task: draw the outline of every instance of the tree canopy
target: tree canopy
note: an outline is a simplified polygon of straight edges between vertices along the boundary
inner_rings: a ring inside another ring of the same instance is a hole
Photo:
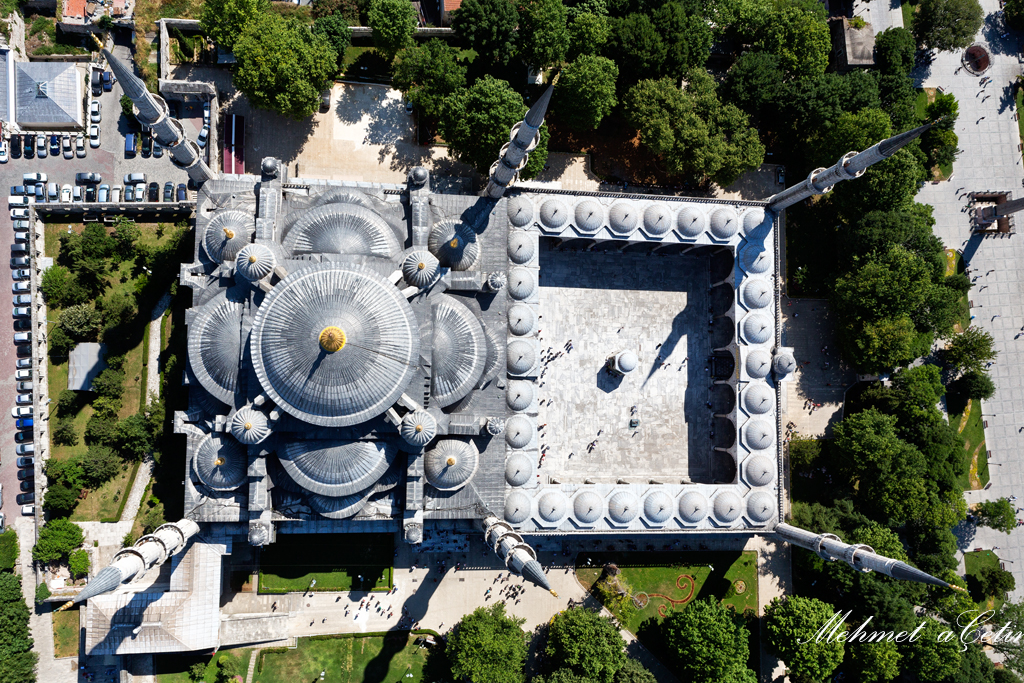
[[[611,59],[589,55],[582,55],[563,69],[558,84],[553,93],[553,109],[561,120],[574,130],[584,131],[595,129],[617,104],[616,93],[616,81],[618,77],[618,68]]]
[[[324,37],[335,52],[337,69],[341,69],[344,63],[346,50],[350,46],[352,35],[348,20],[340,14],[331,14],[315,19],[312,28],[313,33]]]
[[[565,60],[569,45],[569,35],[567,29],[567,11],[561,0],[523,0],[519,6],[519,27],[517,39],[520,47],[520,55],[527,65],[536,68],[544,68],[558,64]]]
[[[520,628],[526,620],[506,615],[503,603],[498,602],[488,607],[479,607],[471,614],[465,616],[449,638],[446,649],[452,673],[456,678],[477,683],[520,683],[524,680],[523,669],[528,649],[526,633]]]
[[[1003,6],[1003,13],[1005,21],[1009,27],[1016,30],[1020,30],[1024,29],[1024,0],[1007,0]]]
[[[515,39],[519,16],[513,3],[509,0],[464,0],[459,8],[451,14],[451,26],[455,33],[464,44],[476,51],[481,58],[493,63],[506,64],[516,54]]]
[[[944,354],[944,359],[954,372],[961,372],[982,371],[987,362],[995,360],[998,354],[994,347],[994,339],[990,333],[979,327],[972,325],[959,334],[953,336],[947,345]]]
[[[984,12],[977,0],[921,0],[913,25],[913,31],[918,43],[928,48],[949,51],[966,48],[972,43],[983,22]]]
[[[825,19],[818,14],[793,5],[780,4],[776,6],[763,7],[761,11],[750,14],[747,30],[754,44],[760,49],[779,57],[781,65],[787,73],[796,76],[821,76],[828,65],[828,58],[831,51],[831,40]]]
[[[79,525],[62,518],[48,520],[40,529],[38,539],[32,550],[33,560],[45,563],[63,559],[72,551],[81,546],[84,540],[84,535]]]
[[[441,115],[445,100],[466,87],[466,67],[459,61],[457,49],[438,39],[432,39],[419,46],[406,48],[399,52],[393,65],[393,86],[404,93],[406,98],[417,107],[424,116],[430,119],[438,119]]]
[[[716,680],[731,679],[739,674],[737,670],[746,670],[749,653],[749,633],[736,614],[724,606],[719,599],[706,598],[690,602],[684,610],[671,612],[662,623],[662,635],[679,672],[684,673],[684,680]]]
[[[653,13],[653,22],[663,39],[666,49],[665,59],[662,68],[662,74],[678,79],[683,78],[690,69],[704,66],[708,59],[713,38],[712,30],[703,16],[690,10],[683,2],[672,1],[666,3]]]
[[[880,71],[891,74],[908,75],[913,68],[916,46],[916,41],[911,31],[902,27],[892,27],[876,35],[875,42],[875,63]]]
[[[418,23],[416,11],[412,4],[406,0],[372,0],[369,5],[368,16],[368,22],[373,31],[373,37],[374,43],[378,50],[384,54],[390,62],[400,49],[411,46],[415,29]]]
[[[720,93],[724,100],[741,108],[756,120],[761,120],[770,114],[784,87],[785,74],[776,56],[765,52],[747,52],[734,62],[727,74]]]
[[[660,33],[649,16],[645,14],[631,14],[625,17],[613,19],[611,23],[611,35],[604,54],[615,59],[621,70],[624,83],[633,83],[643,78],[653,79],[659,76],[667,55],[667,48]]]
[[[249,26],[270,12],[269,2],[265,0],[206,0],[202,5],[200,20],[200,29],[217,44],[227,50],[232,50],[236,42]]]
[[[800,677],[816,680],[823,680],[829,677],[838,665],[842,663],[844,654],[843,642],[829,642],[825,639],[816,639],[815,635],[835,612],[833,606],[816,599],[797,596],[790,596],[786,598],[775,598],[765,610],[764,632],[770,649],[778,655],[792,672]]]
[[[549,628],[546,655],[562,666],[581,676],[605,683],[612,683],[614,675],[626,662],[625,645],[620,634],[609,618],[600,616],[596,611],[580,608],[575,608],[559,613],[553,620]]]
[[[574,60],[583,55],[594,55],[600,53],[611,36],[611,27],[606,15],[587,12],[579,12],[569,16],[567,27],[569,39],[567,59]]]
[[[36,679],[35,667],[38,659],[38,654],[32,651],[33,643],[29,629],[29,610],[22,593],[22,579],[12,573],[4,572],[0,574],[0,683],[35,683]]]

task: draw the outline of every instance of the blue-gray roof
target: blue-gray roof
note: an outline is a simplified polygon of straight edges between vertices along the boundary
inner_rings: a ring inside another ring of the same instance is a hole
[[[15,64],[16,82],[16,120],[20,125],[47,124],[63,126],[82,125],[82,81],[79,77],[77,67],[72,63],[50,62],[19,62]]]
[[[68,379],[68,389],[75,391],[90,391],[94,380],[107,366],[103,358],[106,352],[105,344],[96,343],[80,343],[70,352]]]

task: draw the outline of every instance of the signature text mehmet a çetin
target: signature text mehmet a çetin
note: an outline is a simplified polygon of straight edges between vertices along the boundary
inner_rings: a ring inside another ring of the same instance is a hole
[[[846,622],[852,612],[842,613],[837,611],[821,628],[812,639],[797,641],[801,644],[812,642],[888,642],[899,643],[915,642],[920,636],[920,632],[926,627],[924,621],[911,631],[872,631],[867,630],[874,616],[870,616],[850,632],[847,627]],[[1003,641],[1019,643],[1024,639],[1024,632],[1012,630],[1011,625],[1007,623],[997,630],[986,633],[982,633],[982,626],[994,615],[993,611],[983,611],[974,610],[961,613],[957,619],[957,626],[961,628],[959,635],[953,630],[941,631],[936,639],[943,642],[959,640],[965,651],[969,644],[980,642],[993,643]]]

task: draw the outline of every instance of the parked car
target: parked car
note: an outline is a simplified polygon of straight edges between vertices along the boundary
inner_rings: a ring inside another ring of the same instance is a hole
[[[156,182],[150,182],[148,188],[148,192],[147,201],[152,202],[160,202],[160,185]]]
[[[23,174],[23,180],[24,184],[29,185],[29,184],[46,183],[48,179],[46,173],[40,173],[36,172],[34,173],[27,173]]]
[[[17,455],[21,456],[25,456],[34,454],[34,444],[21,444],[17,445],[15,451]]]
[[[15,439],[16,443],[23,443],[33,441],[34,437],[33,433],[30,431],[15,432]]]
[[[31,269],[17,269],[13,271],[13,277],[20,280],[23,279],[29,279],[31,276]]]
[[[12,417],[19,418],[25,418],[33,416],[34,411],[32,406],[16,406],[11,410]]]
[[[33,381],[22,381],[16,383],[16,387],[19,392],[31,392],[33,389]]]
[[[75,185],[73,189],[73,195],[72,200],[76,203],[81,203],[83,200],[83,187]]]
[[[112,86],[116,81],[116,77],[110,71],[106,71],[102,73],[101,79],[102,87],[105,92],[109,92],[112,90]]]
[[[85,202],[92,203],[96,201],[96,188],[93,184],[85,188]]]
[[[87,155],[87,150],[85,144],[85,136],[82,134],[78,134],[75,139],[75,150],[77,158],[85,158]]]
[[[124,176],[124,185],[134,185],[140,183],[147,183],[147,177],[145,173],[129,173]]]
[[[14,231],[14,237],[15,243],[29,243],[29,231]]]
[[[24,492],[34,491],[34,479],[29,479],[31,480],[22,481],[19,486],[19,489]]]
[[[95,124],[90,126],[89,131],[90,131],[89,135],[90,139],[89,145],[93,148],[98,148],[100,145],[100,126]]]
[[[124,202],[130,202],[134,201],[134,186],[130,185],[126,185],[124,188]]]
[[[55,182],[48,182],[47,185],[47,199],[52,202],[57,201],[59,197],[59,185]]]
[[[22,516],[34,516],[35,505],[23,505],[21,509]]]
[[[110,185],[104,184],[99,186],[97,201],[101,203],[106,203],[110,201]]]
[[[31,203],[30,198],[25,196],[9,196],[8,201],[8,206],[20,206],[27,207]],[[32,199],[34,200],[34,196]]]
[[[11,267],[14,268],[26,266],[31,266],[31,259],[28,257],[18,257],[11,259]]]
[[[208,125],[204,125],[197,139],[197,143],[200,148],[205,148],[206,144],[207,144],[210,132],[210,129]]]
[[[92,69],[90,73],[91,78],[92,92],[93,97],[98,97],[103,93],[102,85],[101,72]]]
[[[13,307],[12,311],[13,317],[19,318],[23,318],[31,316],[31,312],[29,307]]]
[[[18,319],[13,322],[13,327],[15,331],[31,331],[31,320],[25,319]]]
[[[329,87],[320,92],[319,111],[324,114],[330,110],[330,105],[331,91]]]
[[[15,220],[12,224],[13,229],[18,230],[24,230],[26,231],[30,229],[30,225],[28,220]]]
[[[26,186],[22,185],[12,186],[10,190],[10,196],[25,196],[28,192]]]
[[[46,143],[47,143],[45,135],[39,134],[36,139],[36,151],[38,159],[43,159],[47,157],[47,148]]]
[[[203,118],[204,124],[208,126],[210,122],[210,114],[211,116],[210,108],[210,104],[208,101],[203,103]]]
[[[150,132],[145,132],[142,134],[141,151],[143,158],[149,158],[152,154],[152,149],[153,141]]]
[[[28,245],[23,243],[16,243],[11,245],[11,250],[12,254],[26,254],[28,251]]]
[[[23,154],[25,159],[33,159],[35,156],[35,136],[31,134],[26,134],[22,137],[23,147]]]
[[[131,132],[126,135],[125,142],[125,154],[126,158],[134,158],[137,152],[137,135]]]
[[[46,185],[40,184],[35,186],[35,198],[37,204],[45,203],[46,199],[46,192],[45,194]]]
[[[70,135],[65,134],[62,139],[63,157],[66,159],[74,159],[74,151],[71,140]]]
[[[20,159],[22,155],[22,137],[14,135],[11,139],[9,146],[9,153],[11,158],[16,159]]]
[[[19,281],[12,284],[12,291],[16,293],[22,293],[31,291],[31,283],[24,281]]]
[[[16,420],[16,429],[31,429],[33,426],[33,418],[24,418]]]
[[[10,211],[10,215],[12,219],[28,219],[30,215],[29,209],[25,208],[12,208]]]
[[[24,511],[31,506],[29,504],[34,504],[34,493],[22,493],[17,496],[16,500],[19,505],[23,505],[23,514],[34,514],[34,505],[31,512]]]
[[[69,203],[72,199],[72,186],[69,184],[65,184],[61,189],[61,196],[60,201],[64,203]]]
[[[20,370],[16,370],[15,379],[18,380],[27,379],[31,379],[31,370],[26,371]],[[24,376],[18,373],[22,373],[27,372]],[[21,295],[31,299],[27,295]],[[20,298],[19,296],[15,298]]]
[[[111,196],[110,201],[114,203],[118,203],[121,201],[124,189],[122,186],[118,185],[111,188]]]
[[[26,393],[24,394],[18,394],[16,397],[16,405],[33,405],[33,398],[31,393]]]
[[[97,184],[102,182],[102,178],[101,174],[94,172],[82,172],[76,173],[75,180],[75,184]]]
[[[162,145],[158,142],[154,140],[153,145],[153,157],[158,158],[162,158],[164,153],[164,149]]]
[[[60,137],[56,134],[51,134],[49,141],[49,156],[56,156],[60,155],[61,151],[60,142],[61,144]]]
[[[24,369],[29,369],[29,372],[31,372],[32,362],[32,358],[19,358],[16,362],[16,366],[19,370]]]
[[[101,103],[97,100],[93,100],[90,106],[90,121],[93,123],[101,123]]]
[[[16,466],[19,468],[30,468],[34,467],[34,455],[29,457],[18,457],[16,461]]]
[[[164,184],[163,193],[163,202],[174,202],[174,185],[171,181]]]
[[[14,334],[14,344],[20,344],[31,343],[32,339],[31,336],[31,332],[19,332]]]
[[[0,164],[4,164],[8,163],[10,157],[9,152],[8,143],[2,142],[0,145]]]

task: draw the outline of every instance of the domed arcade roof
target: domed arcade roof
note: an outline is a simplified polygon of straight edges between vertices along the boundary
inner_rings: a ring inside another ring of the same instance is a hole
[[[263,441],[270,433],[267,418],[265,414],[248,406],[244,406],[237,411],[231,420],[231,431],[234,437],[243,444],[250,445]]]
[[[532,404],[535,394],[534,383],[521,380],[511,380],[506,388],[506,403],[511,410],[518,411],[526,410]]]
[[[773,300],[774,293],[770,284],[762,279],[758,278],[756,279],[749,279],[744,282],[741,291],[741,297],[744,304],[748,309],[759,309],[767,307]]]
[[[525,304],[517,303],[508,308],[507,315],[509,330],[513,335],[520,336],[528,335],[533,331],[536,321],[536,316],[531,307]]]
[[[705,213],[701,208],[691,205],[686,205],[681,209],[677,215],[677,227],[682,236],[691,238],[699,236],[706,229],[707,221],[707,217]]]
[[[421,410],[416,410],[405,415],[402,420],[400,427],[400,433],[402,437],[408,444],[418,447],[423,447],[436,436],[437,424],[433,416],[428,412]]]
[[[273,270],[276,265],[276,259],[273,252],[265,244],[247,244],[240,249],[237,255],[235,269],[238,274],[246,280],[254,282],[268,276]]]
[[[525,340],[518,339],[508,343],[506,357],[507,367],[508,371],[513,374],[523,374],[531,370],[534,366],[536,362],[536,354],[534,346]]]
[[[532,222],[534,213],[532,201],[520,195],[516,195],[508,199],[507,204],[507,213],[509,221],[513,225],[517,227],[524,227]]]
[[[776,472],[775,463],[768,457],[761,455],[756,455],[747,459],[744,464],[744,469],[746,477],[751,484],[755,486],[765,486],[769,484],[774,480]]]
[[[771,519],[776,513],[776,501],[771,494],[764,491],[756,491],[747,498],[747,515],[753,521],[759,523],[764,523]]]
[[[772,319],[762,313],[751,313],[745,317],[742,324],[744,335],[749,342],[754,343],[764,343],[771,340],[774,334],[774,327]]]
[[[578,493],[573,501],[573,513],[576,519],[583,523],[590,524],[597,522],[603,516],[605,507],[603,498],[595,492],[591,490],[585,490]]]
[[[738,495],[730,491],[725,490],[719,492],[715,498],[713,508],[715,517],[720,521],[728,523],[736,520],[741,514],[743,510],[742,502]]]
[[[775,405],[776,399],[775,393],[766,383],[760,382],[751,383],[744,389],[742,397],[743,401],[743,405],[747,412],[754,414],[764,414],[770,412]]]
[[[504,517],[506,521],[515,524],[521,523],[530,517],[532,503],[530,498],[525,494],[520,491],[513,491],[506,496],[504,511]]]
[[[505,428],[505,436],[506,442],[510,447],[519,449],[525,447],[532,441],[536,428],[532,422],[527,418],[521,415],[514,415],[507,420]]]
[[[533,468],[532,461],[523,452],[515,452],[507,458],[505,466],[505,474],[506,482],[511,486],[522,486],[529,482],[533,474]]]
[[[569,217],[569,210],[565,203],[559,199],[552,198],[547,200],[541,205],[540,214],[540,221],[546,228],[555,229],[559,228],[565,224]]]
[[[730,207],[723,207],[712,212],[710,224],[712,234],[717,238],[721,240],[728,239],[735,235],[740,227],[738,217],[735,210]]]
[[[608,513],[614,522],[621,524],[627,524],[633,520],[639,512],[639,502],[635,496],[628,491],[622,490],[612,495],[608,502]]]
[[[532,296],[537,288],[537,279],[534,271],[527,268],[519,267],[512,267],[509,272],[509,295],[516,300],[523,300]]]
[[[644,230],[648,233],[654,236],[661,236],[669,232],[673,228],[672,212],[667,206],[661,203],[653,203],[646,208],[643,215],[643,220]]]
[[[605,216],[605,211],[603,206],[597,201],[590,199],[585,199],[576,205],[574,213],[574,222],[577,229],[586,234],[592,234],[597,232],[604,222]]]
[[[768,352],[762,349],[754,349],[747,354],[745,365],[747,372],[751,377],[758,378],[765,378],[770,373],[772,365],[772,357]]]
[[[609,225],[612,233],[621,236],[629,236],[636,228],[640,212],[637,206],[633,203],[629,201],[620,201],[613,204],[609,212]]]
[[[762,418],[754,418],[747,421],[743,426],[743,431],[744,441],[750,450],[764,450],[770,448],[775,442],[775,425],[766,419]]]
[[[680,516],[686,521],[690,523],[696,523],[705,519],[708,514],[708,502],[706,497],[700,492],[691,490],[686,492],[679,500],[678,508]]]
[[[524,264],[532,260],[536,252],[536,240],[528,233],[524,231],[513,231],[509,234],[507,251],[509,259],[516,264]]]
[[[565,517],[567,508],[567,502],[565,496],[559,491],[553,490],[544,493],[538,500],[538,513],[543,520],[549,523],[556,523]]]
[[[644,509],[644,516],[653,523],[663,523],[669,519],[672,515],[674,506],[672,498],[664,491],[656,490],[649,493],[645,498],[643,503]]]

